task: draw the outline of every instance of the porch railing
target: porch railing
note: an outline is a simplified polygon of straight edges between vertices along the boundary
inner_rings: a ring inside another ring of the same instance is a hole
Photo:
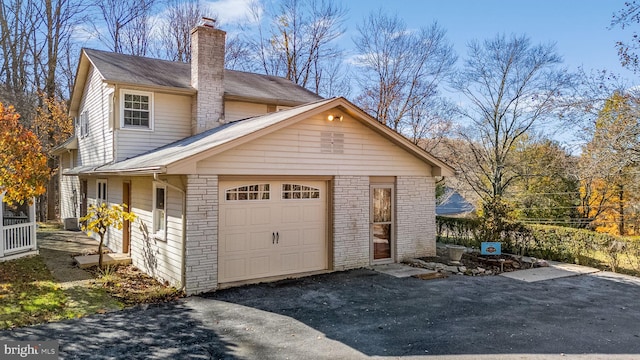
[[[0,243],[0,257],[28,250],[36,250],[35,222],[26,223],[6,226],[2,226],[2,240]]]

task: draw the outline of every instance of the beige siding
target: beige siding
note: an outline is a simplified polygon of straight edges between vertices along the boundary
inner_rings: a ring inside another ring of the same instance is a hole
[[[131,255],[133,264],[151,276],[161,281],[167,281],[174,286],[181,287],[182,239],[182,206],[183,194],[175,189],[167,188],[167,240],[145,237],[139,227],[143,221],[151,231],[153,222],[152,213],[153,181],[151,177],[140,178],[136,177],[131,179],[131,209],[139,218],[131,225]],[[169,179],[168,183],[178,185],[182,183],[178,177]]]
[[[110,162],[113,158],[113,132],[109,124],[109,117],[110,109],[109,98],[114,89],[108,88],[102,80],[98,72],[91,66],[88,76],[78,114],[78,118],[84,111],[88,111],[89,117],[89,128],[88,135],[84,137],[79,137],[78,141],[79,151],[79,165],[101,165]],[[75,133],[80,134],[77,128]]]
[[[159,147],[184,138],[191,135],[191,96],[165,94],[163,93],[156,93],[153,95],[154,117],[153,131],[143,130],[119,129],[116,136],[117,146],[116,150],[118,161],[129,158]],[[115,124],[119,127],[120,123],[120,113],[118,109]],[[119,98],[116,102],[119,109]]]
[[[395,176],[399,175],[426,176],[430,175],[431,170],[429,166],[356,120],[346,116],[342,122],[328,122],[323,115],[305,120],[293,125],[199,162],[197,168],[198,174],[212,174],[265,175],[273,174],[292,175],[349,175],[372,176]],[[339,143],[331,144],[332,139],[339,139],[344,136],[344,147],[340,149]],[[322,144],[322,138],[329,139]]]
[[[66,176],[60,175],[60,216],[62,220],[69,218],[78,218],[80,210],[80,182],[78,176]],[[60,157],[60,173],[62,174],[66,170],[74,167],[76,160],[75,150],[70,153],[63,153]]]
[[[225,120],[227,122],[246,118],[264,114],[268,113],[267,112],[267,105],[263,104],[249,103],[245,102],[233,101],[225,101]]]

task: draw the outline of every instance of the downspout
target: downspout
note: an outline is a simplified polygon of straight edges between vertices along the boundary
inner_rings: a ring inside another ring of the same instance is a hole
[[[153,173],[154,181],[177,191],[182,194],[182,238],[181,261],[181,291],[186,291],[186,191],[165,181],[159,179],[158,173]]]

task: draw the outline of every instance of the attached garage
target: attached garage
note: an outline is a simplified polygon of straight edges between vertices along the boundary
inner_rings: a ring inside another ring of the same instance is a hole
[[[327,210],[327,181],[290,179],[280,180],[260,179],[262,180],[243,180],[221,181],[219,188],[219,227],[218,270],[219,282],[223,283],[302,273],[328,269]]]

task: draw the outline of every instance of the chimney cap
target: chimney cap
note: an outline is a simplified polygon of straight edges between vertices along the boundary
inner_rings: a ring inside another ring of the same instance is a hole
[[[200,20],[198,24],[198,26],[202,26],[211,28],[215,28],[215,24],[216,20],[212,18],[206,17],[203,16]]]

